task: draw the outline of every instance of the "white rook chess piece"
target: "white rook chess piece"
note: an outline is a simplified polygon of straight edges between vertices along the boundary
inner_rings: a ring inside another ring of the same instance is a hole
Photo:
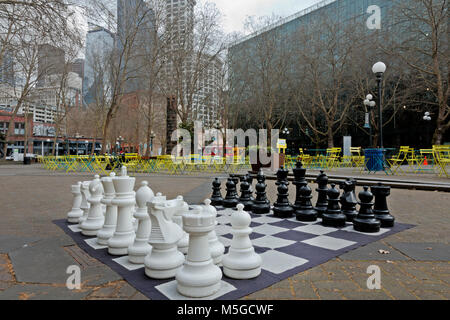
[[[177,244],[183,235],[182,229],[177,224],[171,221],[176,209],[176,203],[170,204],[166,201],[159,199],[153,201],[147,204],[149,210],[151,221],[151,232],[149,242],[153,249],[151,253],[147,255],[144,262],[145,266],[145,273],[148,277],[156,279],[167,279],[175,277],[177,271],[183,264],[185,259],[183,254],[177,250]]]
[[[97,234],[97,244],[106,246],[108,245],[108,241],[113,235],[115,231],[117,222],[117,206],[112,204],[112,200],[113,200],[115,196],[115,192],[114,185],[112,180],[115,176],[115,172],[111,172],[109,177],[103,177],[101,180],[105,193],[103,198],[101,202],[106,205],[105,220],[103,227]]]
[[[90,206],[87,200],[90,197],[89,188],[90,181],[85,181],[81,183],[80,191],[82,196],[82,200],[81,205],[80,207],[83,212],[83,216],[79,218],[79,226],[81,227],[82,222],[86,220],[88,215],[88,213]]]
[[[183,213],[189,211],[189,207],[187,203],[184,200],[182,196],[178,196],[176,200],[182,202],[182,205],[179,206],[175,213],[173,217],[173,220],[183,231],[183,236],[180,240],[177,245],[179,251],[184,254],[187,254],[188,250],[189,242],[189,237],[188,235],[183,229],[183,221],[182,219]]]
[[[216,218],[213,214],[201,207],[196,207],[193,209],[183,214],[183,224],[185,231],[189,233],[189,247],[186,261],[183,266],[176,274],[177,288],[178,292],[185,296],[193,298],[201,298],[210,296],[218,292],[221,286],[222,272],[219,267],[214,264],[209,249],[208,233],[215,229],[216,222]]]
[[[152,190],[148,186],[148,181],[143,181],[140,188],[136,193],[136,200],[138,207],[134,215],[138,222],[138,226],[134,243],[128,248],[128,252],[129,262],[136,264],[143,264],[146,256],[151,252],[152,248],[148,242],[151,230],[151,223],[150,218],[148,213],[147,202],[153,200],[154,194]]]
[[[246,212],[244,212],[244,205],[240,204],[237,207],[239,211],[234,211],[230,218],[232,226],[233,239],[228,254],[224,256],[222,261],[224,274],[228,277],[234,279],[251,279],[260,275],[261,271],[262,260],[260,256],[256,254],[249,236],[253,230],[249,227],[251,223],[251,216]]]
[[[71,188],[71,192],[73,195],[72,209],[71,210],[67,215],[67,219],[69,223],[79,223],[79,219],[83,216],[83,211],[80,207],[82,202],[81,187],[82,182],[78,182],[76,185],[72,185]]]
[[[224,246],[219,240],[216,233],[215,228],[209,232],[208,237],[211,254],[213,260],[216,265],[220,264],[222,261],[225,250]],[[217,211],[215,207],[211,206],[211,200],[209,199],[204,200],[205,206],[205,210],[214,216],[215,226],[217,225],[217,221],[216,219],[217,215]]]
[[[135,204],[135,191],[134,193],[135,178],[127,176],[127,169],[124,165],[121,169],[121,176],[112,178],[116,194],[115,198],[111,201],[112,205],[116,205],[118,208],[117,226],[113,236],[108,241],[108,252],[112,255],[126,255],[128,252],[128,248],[134,241],[135,237],[135,233],[132,221],[132,210]]]
[[[98,231],[103,227],[105,217],[104,217],[101,205],[101,200],[103,196],[103,187],[99,175],[95,175],[95,177],[89,185],[89,189],[90,195],[87,200],[90,205],[89,211],[86,220],[82,222],[81,226],[81,234],[88,236],[96,236]]]

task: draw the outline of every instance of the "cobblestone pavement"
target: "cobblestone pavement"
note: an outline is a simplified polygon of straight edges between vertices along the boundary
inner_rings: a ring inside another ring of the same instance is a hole
[[[70,185],[80,180],[89,180],[91,175],[49,173],[35,166],[27,167],[2,165],[0,172],[0,299],[84,299],[93,300],[116,299],[147,299],[118,275],[106,266],[89,256],[74,244],[73,240],[50,221],[64,218],[71,205]],[[413,224],[417,227],[354,250],[328,262],[280,282],[271,287],[255,293],[243,299],[273,300],[281,299],[450,299],[450,264],[449,260],[450,216],[450,193],[400,190],[393,189],[389,202],[390,208],[399,222]],[[172,198],[182,193],[190,203],[206,198],[210,192],[211,177],[207,175],[197,176],[175,176],[153,175],[145,177],[138,175],[136,185],[147,179],[154,191],[161,192]],[[65,283],[67,278],[66,267],[74,264],[80,266],[82,271],[82,290],[67,290]],[[367,266],[376,265],[381,268],[381,290],[367,290]],[[271,201],[276,200],[276,189],[273,182],[268,182],[268,193]],[[291,200],[294,200],[295,190],[291,184],[290,189]]]

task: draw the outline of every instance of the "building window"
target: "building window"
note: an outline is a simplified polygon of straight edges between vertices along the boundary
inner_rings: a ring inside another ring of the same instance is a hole
[[[15,127],[14,134],[17,135],[25,135],[25,123],[15,123]]]

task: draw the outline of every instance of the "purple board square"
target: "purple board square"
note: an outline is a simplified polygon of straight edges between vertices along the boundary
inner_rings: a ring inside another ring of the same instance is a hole
[[[252,240],[260,238],[264,236],[265,235],[261,234],[255,232],[250,234],[250,239]],[[228,234],[222,235],[222,237],[224,237],[228,239],[232,239],[233,237],[234,236],[230,233]]]
[[[298,232],[293,230],[289,230],[289,231],[279,233],[275,235],[273,235],[274,237],[281,238],[287,240],[297,241],[298,242],[313,238],[314,237],[316,237],[316,235],[303,232]]]
[[[288,229],[292,229],[303,226],[308,225],[300,222],[296,222],[287,220],[282,220],[277,222],[271,223],[268,224],[270,225],[280,227]]]

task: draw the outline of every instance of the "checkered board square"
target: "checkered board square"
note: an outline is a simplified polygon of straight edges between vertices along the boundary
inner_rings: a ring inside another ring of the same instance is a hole
[[[247,280],[232,280],[223,275],[222,284],[222,290],[209,299],[229,300],[240,298],[270,286],[282,280],[328,261],[349,251],[376,241],[388,236],[414,227],[415,226],[397,223],[393,229],[382,229],[376,234],[366,234],[354,231],[351,223],[343,228],[333,228],[321,226],[321,220],[312,223],[299,222],[295,218],[287,219],[280,219],[271,215],[257,215],[251,214],[253,232],[250,237],[252,241],[256,252],[261,255],[263,263],[261,275],[255,279]],[[109,255],[106,248],[96,245],[95,238],[83,236],[78,228],[68,224],[66,220],[58,220],[53,222],[64,230],[67,234],[73,238],[77,245],[93,257],[105,264],[122,276],[127,282],[145,295],[150,299],[159,300],[174,300],[187,299],[176,292],[176,279],[160,280],[149,279],[145,274],[143,265],[134,265],[128,262],[127,256],[117,257]],[[227,253],[232,241],[232,229],[229,220],[232,210],[218,210],[218,215],[216,231],[220,241],[224,244]]]

